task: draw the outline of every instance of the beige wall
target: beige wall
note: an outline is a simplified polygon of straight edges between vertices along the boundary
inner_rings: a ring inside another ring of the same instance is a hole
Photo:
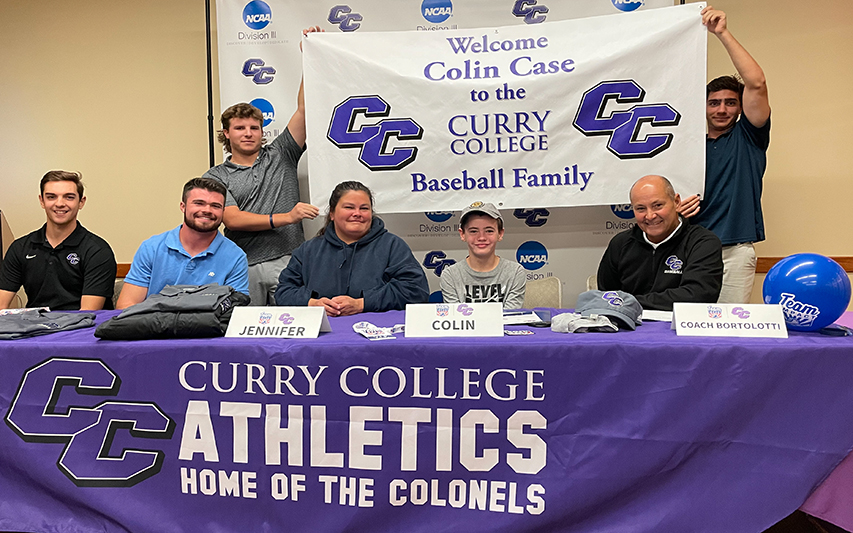
[[[208,168],[203,1],[175,0],[126,1],[2,0],[0,7],[0,204],[17,236],[40,226],[44,217],[37,204],[37,180],[52,167],[83,171],[89,200],[80,221],[113,244],[119,262],[129,262],[141,239],[179,224],[178,202],[181,184]],[[791,0],[726,0],[714,4],[729,13],[731,30],[764,67],[769,82],[773,127],[764,199],[768,240],[757,247],[760,256],[781,256],[803,251],[853,257],[853,243],[842,227],[851,191],[849,166],[843,156],[853,139],[846,118],[848,92],[853,80],[853,4],[847,0],[795,1]],[[709,43],[709,78],[733,71],[721,45],[713,38]]]
[[[167,230],[180,222],[179,200],[183,183],[208,169],[204,2],[200,0],[148,0],[143,2],[94,0],[79,1],[57,0],[0,0],[0,125],[0,201],[0,205],[17,237],[42,225],[45,219],[37,200],[39,179],[47,170],[59,168],[83,172],[88,202],[80,216],[81,223],[110,242],[119,262],[130,262],[139,243],[154,233]]]

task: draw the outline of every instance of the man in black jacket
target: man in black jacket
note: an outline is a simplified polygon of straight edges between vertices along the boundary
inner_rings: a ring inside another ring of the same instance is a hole
[[[677,213],[680,198],[667,178],[651,175],[640,179],[631,187],[630,198],[636,221],[636,226],[613,236],[601,260],[597,276],[598,288],[602,290],[621,290],[634,295],[645,309],[672,310],[673,302],[715,303],[719,297],[723,270],[721,241],[713,233],[699,226],[691,225]]]

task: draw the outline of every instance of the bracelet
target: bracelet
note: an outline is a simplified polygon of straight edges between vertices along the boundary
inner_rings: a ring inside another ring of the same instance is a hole
[[[270,214],[269,217],[269,221],[271,229],[275,229],[275,226],[273,220],[273,214]]]

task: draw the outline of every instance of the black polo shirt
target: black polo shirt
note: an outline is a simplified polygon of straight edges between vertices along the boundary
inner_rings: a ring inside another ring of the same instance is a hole
[[[28,298],[27,307],[49,306],[52,310],[79,310],[82,295],[101,296],[106,299],[103,309],[113,309],[112,301],[116,272],[116,261],[112,250],[105,240],[90,232],[77,221],[77,228],[54,249],[46,239],[46,226],[14,241],[8,250],[0,272],[0,290],[16,292],[23,286]]]

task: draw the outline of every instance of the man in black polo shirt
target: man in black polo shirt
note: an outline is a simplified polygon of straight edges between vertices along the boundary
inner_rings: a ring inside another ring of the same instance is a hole
[[[0,309],[7,309],[22,285],[28,297],[28,307],[49,307],[53,310],[88,310],[111,309],[116,272],[116,261],[112,250],[106,241],[85,229],[77,220],[78,211],[84,206],[86,200],[80,174],[58,170],[48,172],[41,180],[39,201],[47,216],[47,222],[42,228],[14,241],[8,250],[0,272]]]

